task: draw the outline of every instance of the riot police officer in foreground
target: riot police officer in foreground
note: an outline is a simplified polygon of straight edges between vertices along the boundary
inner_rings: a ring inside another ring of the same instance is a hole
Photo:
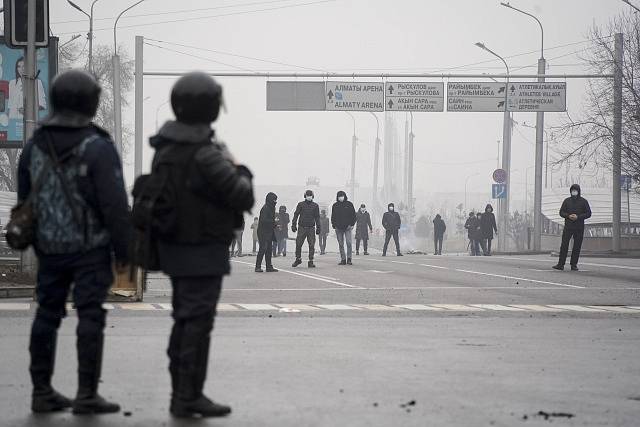
[[[172,386],[170,412],[177,417],[201,417],[223,416],[232,412],[230,407],[212,402],[203,392],[209,357],[210,338],[224,275],[230,274],[229,245],[234,236],[234,231],[241,223],[243,212],[250,210],[254,203],[252,175],[246,167],[236,163],[225,146],[216,139],[210,124],[217,119],[222,101],[222,87],[205,73],[191,73],[179,78],[171,91],[171,103],[176,119],[165,123],[156,135],[149,142],[156,150],[153,162],[154,171],[163,167],[168,168],[168,181],[173,189],[176,220],[173,231],[159,239],[158,252],[161,269],[171,278],[173,293],[172,299],[174,323],[168,347],[169,364]]]
[[[98,108],[101,88],[92,75],[80,70],[69,70],[58,75],[52,84],[51,93],[52,114],[41,123],[21,155],[18,173],[18,201],[32,204],[36,220],[34,246],[39,261],[36,291],[38,306],[32,327],[29,350],[31,355],[30,372],[33,384],[32,407],[33,412],[53,412],[73,406],[73,413],[80,414],[119,412],[119,405],[107,401],[98,394],[103,352],[106,311],[102,306],[113,280],[112,263],[114,257],[118,271],[127,270],[130,229],[127,201],[120,158],[108,133],[91,122]],[[56,353],[57,330],[66,314],[65,306],[72,281],[74,302],[78,318],[77,334],[78,388],[76,399],[72,402],[54,390],[51,383]]]

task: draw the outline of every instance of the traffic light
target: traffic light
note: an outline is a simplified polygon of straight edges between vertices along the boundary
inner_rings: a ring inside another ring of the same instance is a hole
[[[28,0],[4,0],[4,17],[5,43],[9,46],[15,48],[27,47],[27,28]],[[49,43],[49,0],[36,0],[36,47],[46,47]]]

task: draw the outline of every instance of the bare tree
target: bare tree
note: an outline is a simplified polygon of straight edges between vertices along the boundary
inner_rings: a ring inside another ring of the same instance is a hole
[[[114,126],[113,95],[113,81],[112,50],[106,45],[94,45],[93,60],[94,72],[102,87],[101,101],[94,121],[112,134]],[[59,67],[60,71],[76,67],[87,68],[88,62],[87,41],[76,40],[60,47],[58,53]],[[0,150],[0,191],[17,191],[17,181],[16,177],[17,165],[21,150],[13,149]],[[119,52],[121,63],[122,106],[126,109],[129,105],[127,94],[133,89],[134,76],[133,72],[134,64],[130,56],[121,46]],[[128,152],[133,135],[131,124],[126,122],[123,125],[123,150]]]
[[[614,72],[614,33],[624,33],[624,55],[622,67],[623,80],[622,109],[622,169],[624,173],[634,176],[637,182],[640,177],[640,91],[638,80],[640,76],[640,19],[636,14],[623,13],[604,27],[593,26],[588,33],[592,45],[583,58],[592,73],[610,74]],[[592,169],[611,168],[613,137],[613,83],[611,79],[589,79],[587,87],[587,92],[581,113],[575,116],[568,114],[561,124],[553,128],[556,148],[561,155],[560,162],[570,161],[581,169],[588,168]]]

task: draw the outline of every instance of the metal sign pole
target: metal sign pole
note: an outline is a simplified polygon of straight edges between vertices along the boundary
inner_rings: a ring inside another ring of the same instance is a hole
[[[623,37],[622,33],[615,34],[614,71],[613,99],[614,105],[613,117],[614,121],[613,125],[614,135],[613,139],[612,162],[613,181],[612,190],[613,199],[612,238],[612,250],[618,253],[621,249],[621,229],[620,225],[621,221],[621,166],[622,102],[622,76],[623,54]]]
[[[134,156],[134,181],[142,172],[143,140],[142,136],[143,128],[143,53],[143,48],[144,38],[141,36],[136,36],[135,39],[135,123]]]

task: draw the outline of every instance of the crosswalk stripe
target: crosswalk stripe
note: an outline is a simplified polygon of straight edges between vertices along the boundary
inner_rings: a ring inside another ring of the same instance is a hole
[[[235,304],[247,310],[254,311],[265,311],[278,310],[278,308],[273,305],[269,304]]]
[[[394,307],[398,307],[414,311],[443,311],[444,309],[427,305],[419,304],[403,304],[401,305],[393,305]]]
[[[557,308],[553,308],[541,305],[520,305],[513,304],[509,305],[512,307],[521,308],[527,310],[538,312],[559,312],[564,311],[564,310]]]
[[[470,306],[479,308],[484,309],[496,311],[526,311],[521,308],[502,305],[488,304],[470,304]]]
[[[151,304],[147,303],[129,303],[125,304],[121,304],[120,306],[122,309],[136,311],[142,311],[157,310],[157,308]]]
[[[216,308],[217,311],[237,311],[241,310],[240,308],[232,304],[223,303],[219,303]]]
[[[640,310],[635,310],[627,307],[617,306],[589,306],[587,307],[598,309],[614,312],[623,313],[640,314]]]
[[[29,310],[30,308],[30,304],[28,303],[0,303],[0,310],[14,311],[18,311]]]
[[[431,306],[453,311],[482,311],[484,310],[478,307],[472,307],[467,305],[451,304],[428,304]]]
[[[602,312],[606,310],[604,310],[592,308],[586,306],[574,305],[547,305],[550,307],[558,308],[571,311],[582,312]]]
[[[360,310],[360,308],[351,305],[337,304],[313,304],[314,306],[325,309],[330,310]]]
[[[305,311],[314,311],[322,310],[318,307],[315,307],[307,304],[277,304],[278,307],[296,310]]]
[[[172,304],[170,303],[158,303],[154,305],[156,305],[159,306],[161,310],[172,310]]]
[[[404,310],[400,307],[380,304],[353,304],[353,306],[361,308],[366,310],[379,311],[400,311]]]

